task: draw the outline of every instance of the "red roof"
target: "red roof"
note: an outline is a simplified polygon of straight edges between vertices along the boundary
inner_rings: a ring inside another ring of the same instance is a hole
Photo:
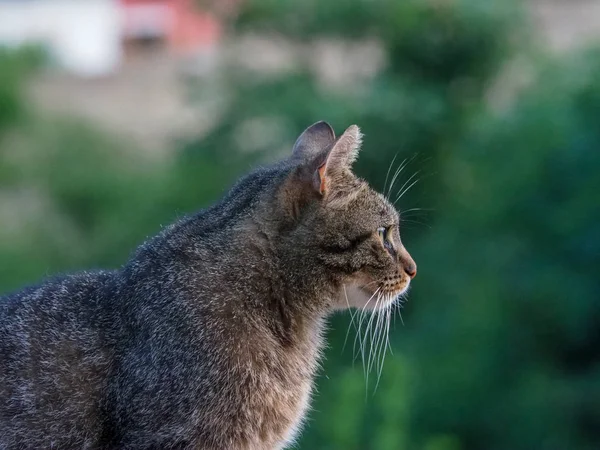
[[[214,15],[200,10],[193,0],[119,0],[124,12],[124,36],[131,37],[154,36],[167,38],[176,51],[189,52],[204,47],[214,45],[220,38],[222,31],[221,23]]]

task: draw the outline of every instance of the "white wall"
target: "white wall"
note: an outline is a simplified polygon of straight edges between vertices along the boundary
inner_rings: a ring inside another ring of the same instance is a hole
[[[31,43],[39,43],[44,45],[61,66],[75,74],[90,77],[107,75],[116,71],[121,61],[121,17],[117,0],[0,0],[0,45],[16,46]]]

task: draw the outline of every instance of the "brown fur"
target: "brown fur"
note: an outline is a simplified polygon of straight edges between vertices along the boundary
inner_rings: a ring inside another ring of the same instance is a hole
[[[400,241],[398,213],[388,201],[350,171],[357,156],[362,135],[353,125],[337,140],[330,126],[321,121],[306,130],[296,142],[291,158],[273,167],[259,170],[242,179],[219,204],[171,226],[141,246],[127,264],[118,271],[79,274],[46,281],[0,300],[0,448],[33,448],[263,450],[281,449],[293,439],[307,411],[323,344],[324,321],[332,311],[349,307],[388,308],[407,288],[417,268]]]

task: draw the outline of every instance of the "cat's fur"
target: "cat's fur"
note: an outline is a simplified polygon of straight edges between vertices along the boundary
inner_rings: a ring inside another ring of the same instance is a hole
[[[0,299],[0,449],[165,449],[254,450],[281,449],[292,439],[306,411],[323,341],[323,323],[329,312],[347,305],[342,291],[350,290],[352,306],[363,306],[377,287],[391,300],[406,289],[417,268],[400,242],[396,209],[349,171],[360,144],[360,131],[353,125],[337,141],[330,126],[320,121],[300,136],[290,158],[272,167],[260,169],[243,178],[217,205],[172,225],[141,246],[126,265],[117,271],[86,272],[52,279]],[[383,240],[377,230],[390,225],[389,237]]]

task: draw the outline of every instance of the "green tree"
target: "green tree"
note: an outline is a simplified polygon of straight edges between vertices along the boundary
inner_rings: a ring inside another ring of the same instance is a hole
[[[598,276],[600,272],[600,153],[600,130],[595,122],[600,109],[600,51],[589,51],[560,63],[544,64],[533,84],[521,93],[517,103],[501,114],[483,116],[451,154],[440,177],[444,182],[438,205],[438,222],[419,248],[431,279],[418,284],[420,302],[412,319],[410,338],[411,359],[418,381],[413,394],[411,429],[418,447],[425,445],[432,436],[453,435],[464,449],[593,449],[600,441],[600,282]]]

